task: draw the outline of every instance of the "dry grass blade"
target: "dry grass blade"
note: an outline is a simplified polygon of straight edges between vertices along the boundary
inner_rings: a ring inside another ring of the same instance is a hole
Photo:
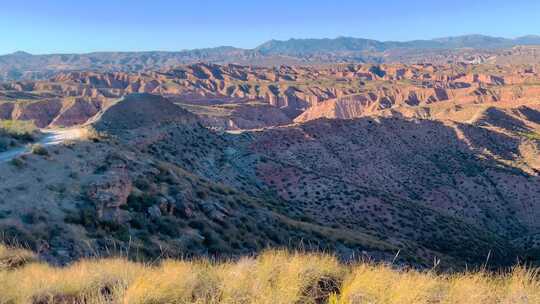
[[[484,271],[447,275],[403,269],[396,269],[389,265],[370,264],[346,265],[339,263],[335,257],[321,254],[292,253],[285,251],[268,251],[257,257],[244,258],[236,261],[216,263],[205,260],[185,261],[169,260],[153,266],[130,262],[124,259],[105,259],[85,260],[63,268],[50,266],[36,261],[34,255],[24,250],[0,247],[0,260],[9,262],[12,266],[0,268],[0,304],[32,303],[37,304],[61,303],[110,304],[116,303],[133,304],[185,304],[189,303],[210,304],[350,304],[373,303],[398,304],[525,303],[540,303],[540,278],[537,270],[516,267],[507,273],[495,274]]]

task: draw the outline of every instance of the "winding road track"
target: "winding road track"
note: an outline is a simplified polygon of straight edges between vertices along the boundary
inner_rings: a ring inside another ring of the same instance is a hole
[[[40,130],[45,135],[39,140],[33,144],[39,144],[45,146],[49,146],[56,145],[69,140],[75,140],[80,138],[82,134],[82,129],[68,129],[56,130],[51,129],[47,130]],[[30,153],[31,145],[28,145],[24,147],[20,147],[8,150],[4,152],[0,152],[0,163],[9,161],[23,154]]]

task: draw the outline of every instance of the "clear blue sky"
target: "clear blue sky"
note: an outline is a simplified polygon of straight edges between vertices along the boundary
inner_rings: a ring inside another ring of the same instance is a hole
[[[166,50],[176,50],[227,45],[250,48],[271,39],[314,38],[348,36],[386,40],[401,40],[422,39],[474,33],[508,37],[540,33],[540,0],[370,0],[335,0],[331,1],[303,0],[160,0],[146,1],[128,0],[11,0],[0,3],[0,54],[21,50],[33,53],[111,51]]]

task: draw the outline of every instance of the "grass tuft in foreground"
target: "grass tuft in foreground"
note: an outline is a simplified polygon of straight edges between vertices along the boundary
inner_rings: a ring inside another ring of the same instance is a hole
[[[343,265],[330,255],[293,253],[282,251],[269,251],[255,258],[244,258],[234,262],[215,263],[205,260],[183,261],[164,261],[158,265],[148,265],[129,262],[123,259],[85,260],[64,268],[53,267],[36,261],[31,253],[0,247],[0,260],[7,256],[23,256],[25,263],[0,268],[0,303],[145,303],[149,304],[168,303],[255,303],[259,304],[290,303],[440,303],[540,303],[540,281],[538,272],[519,267],[506,274],[496,275],[480,272],[446,275],[410,270],[396,270],[389,266],[368,264]]]

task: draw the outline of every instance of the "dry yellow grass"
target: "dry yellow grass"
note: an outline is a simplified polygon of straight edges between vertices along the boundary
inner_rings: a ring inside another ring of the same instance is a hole
[[[41,263],[33,263],[17,269],[0,272],[0,303],[30,303],[39,301],[41,303],[52,303],[72,299],[74,304],[75,299],[93,303],[104,303],[107,299],[119,293],[132,284],[135,279],[145,274],[146,267],[118,259],[109,260],[92,260],[76,263],[66,268],[55,268]]]
[[[516,267],[509,273],[495,275],[484,272],[465,273],[449,275],[437,275],[431,272],[420,272],[412,270],[397,271],[385,265],[360,265],[349,275],[344,283],[340,294],[331,299],[331,304],[384,303],[394,304],[419,303],[457,303],[540,303],[540,278],[537,271]]]
[[[278,303],[313,303],[324,298],[338,286],[345,274],[345,269],[334,257],[323,255],[292,254],[281,251],[274,251],[264,253],[256,259],[243,259],[235,263],[221,265],[218,272],[220,277],[222,292],[220,298],[222,303],[259,303],[263,304]]]
[[[35,254],[27,250],[16,248],[9,248],[0,244],[0,270],[12,269],[25,264],[36,261],[37,259]]]
[[[332,304],[383,303],[540,303],[540,280],[537,272],[518,267],[508,274],[493,275],[481,272],[446,275],[410,270],[396,270],[389,266],[367,264],[343,265],[330,255],[292,253],[281,251],[269,251],[255,258],[244,258],[234,262],[214,263],[205,260],[187,261],[164,261],[158,265],[144,265],[120,259],[87,260],[62,268],[49,266],[29,258],[13,267],[0,269],[0,304],[37,303],[86,303],[90,304],[121,303],[126,304],[195,303],[259,304],[282,303],[328,303]],[[22,250],[13,251],[0,246],[0,256],[34,256]]]

